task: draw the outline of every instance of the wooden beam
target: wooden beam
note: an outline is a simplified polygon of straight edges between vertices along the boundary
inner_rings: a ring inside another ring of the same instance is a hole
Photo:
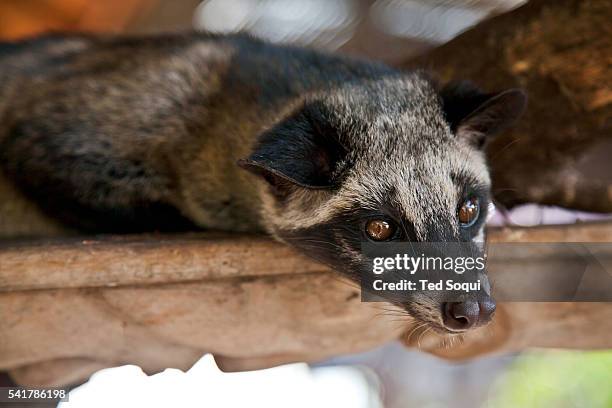
[[[64,238],[34,242],[0,242],[0,292],[9,291],[73,288],[107,287],[162,284],[243,277],[247,278],[286,274],[306,274],[329,271],[329,269],[296,253],[288,247],[264,237],[226,234],[191,234],[185,235],[114,236],[91,238]],[[489,242],[612,242],[612,223],[584,223],[568,226],[544,226],[528,228],[492,228],[489,232]]]
[[[460,359],[533,347],[593,348],[612,347],[612,303],[509,303],[500,305],[497,317],[492,325],[472,333],[451,348],[446,348],[439,337],[412,331],[415,323],[409,318],[397,320],[390,305],[361,302],[358,288],[326,268],[297,254],[287,247],[263,237],[195,234],[194,235],[107,237],[81,239],[67,238],[35,242],[3,242],[0,246],[0,371],[8,369],[17,382],[30,385],[62,385],[82,380],[99,368],[125,364],[137,364],[150,374],[168,367],[187,369],[205,352],[213,353],[222,369],[231,371],[255,369],[295,361],[316,361],[339,354],[363,351],[396,339],[447,358]],[[491,229],[490,242],[612,242],[612,223],[587,223],[567,226]],[[489,259],[495,268],[504,268],[512,259]]]
[[[292,273],[308,274],[328,270],[323,266],[306,259],[287,247],[264,237],[224,234],[192,234],[186,235],[105,237],[81,239],[57,239],[35,243],[27,242],[0,245],[0,292],[7,291],[73,288],[110,287],[122,286],[164,284],[197,281],[207,281],[224,278],[249,278]]]

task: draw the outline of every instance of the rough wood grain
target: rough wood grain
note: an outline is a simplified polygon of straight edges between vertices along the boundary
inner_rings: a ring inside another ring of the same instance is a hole
[[[78,238],[14,242],[0,241],[0,292],[41,289],[104,287],[174,283],[237,277],[258,277],[297,273],[305,274],[329,271],[326,267],[297,254],[289,248],[264,237],[223,234],[193,234],[185,235],[114,236],[82,239]],[[568,227],[544,226],[533,228],[516,227],[490,230],[488,236],[489,242],[612,242],[612,228],[609,223],[584,223]]]
[[[612,305],[597,303],[503,303],[493,325],[471,334],[451,348],[442,347],[440,338],[428,335],[416,336],[411,319],[399,320],[385,312],[392,306],[361,302],[358,289],[332,272],[283,246],[262,237],[192,235],[188,236],[107,237],[85,240],[72,238],[38,242],[4,243],[0,249],[0,370],[8,370],[18,383],[32,385],[62,385],[83,380],[99,368],[124,364],[137,364],[150,373],[173,367],[188,369],[203,353],[212,352],[223,370],[248,370],[296,361],[317,361],[334,355],[362,351],[396,339],[448,358],[459,359],[532,347],[600,348],[612,346]],[[612,223],[561,226],[495,229],[490,232],[491,240],[497,242],[580,242],[585,241],[612,242]],[[508,259],[490,259],[493,269],[508,266]]]
[[[21,290],[67,288],[104,287],[161,284],[239,277],[252,277],[284,274],[299,271],[305,274],[328,269],[300,256],[289,248],[263,237],[224,234],[193,234],[172,236],[132,236],[42,241],[34,244],[28,241],[11,244],[0,244],[0,292]]]
[[[489,326],[470,333],[460,342],[454,343],[452,347],[440,347],[440,340],[431,335],[420,339],[420,345],[422,349],[442,357],[455,360],[464,360],[486,355],[521,351],[530,348],[598,349],[612,349],[612,303],[602,303],[590,302],[582,303],[560,302],[510,302],[498,305],[494,322]]]

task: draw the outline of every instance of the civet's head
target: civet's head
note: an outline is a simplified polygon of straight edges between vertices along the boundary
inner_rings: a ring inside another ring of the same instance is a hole
[[[266,181],[262,212],[268,229],[274,235],[309,255],[325,262],[356,281],[371,264],[361,250],[362,241],[463,242],[481,240],[490,198],[490,177],[482,149],[488,138],[515,120],[523,110],[527,97],[519,89],[490,94],[483,93],[467,83],[460,83],[439,89],[421,74],[409,74],[401,77],[348,85],[307,101],[262,136],[250,157],[240,164]],[[489,322],[496,304],[490,297],[447,303],[416,292],[403,306],[414,317],[441,331],[459,332]]]

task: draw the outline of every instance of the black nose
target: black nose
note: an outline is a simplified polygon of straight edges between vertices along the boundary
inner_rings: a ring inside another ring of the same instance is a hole
[[[495,311],[496,307],[495,301],[491,297],[479,302],[474,301],[456,302],[448,302],[443,304],[443,321],[445,326],[449,329],[457,331],[462,331],[488,323],[491,319]]]

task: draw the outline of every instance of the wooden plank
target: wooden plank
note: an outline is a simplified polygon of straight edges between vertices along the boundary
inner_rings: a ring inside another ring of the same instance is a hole
[[[106,237],[90,239],[62,239],[36,243],[6,244],[0,248],[0,292],[10,291],[71,288],[102,287],[161,284],[240,277],[244,278],[292,273],[308,274],[327,270],[327,268],[304,258],[285,246],[263,237],[238,235],[194,234],[175,236],[152,236]]]
[[[169,367],[187,369],[206,352],[213,353],[225,370],[255,369],[295,361],[316,361],[339,354],[363,351],[400,337],[406,322],[387,314],[381,305],[361,302],[357,289],[329,273],[280,275],[250,279],[246,278],[157,285],[102,288],[23,291],[0,293],[0,371],[7,369],[18,383],[32,385],[63,385],[75,381],[75,372],[80,373],[80,381],[99,368],[136,363],[148,373],[154,373]]]
[[[612,243],[612,222],[605,221],[603,222],[584,222],[568,225],[543,225],[532,227],[510,227],[490,229],[487,238],[489,243],[511,242],[516,243],[530,243],[534,242],[549,243],[561,243],[565,242],[582,243],[594,242],[605,243]]]
[[[520,351],[530,348],[556,348],[585,350],[594,349],[612,349],[612,302],[506,302],[498,305],[497,312],[492,324],[474,331],[451,343],[443,344],[440,338],[429,333],[421,337],[417,346],[414,334],[410,340],[404,337],[404,341],[408,346],[417,347],[444,358],[456,360],[465,360],[492,354],[496,355]]]
[[[242,277],[250,277],[300,273],[305,274],[328,271],[325,267],[298,254],[288,247],[264,237],[226,234],[192,234],[182,235],[137,236],[57,239],[36,242],[6,243],[0,244],[0,292],[5,291],[98,287],[160,284]],[[546,226],[527,228],[494,228],[489,231],[489,242],[612,242],[612,223],[585,223],[566,226]]]
[[[338,354],[359,352],[396,339],[447,358],[462,359],[496,353],[516,351],[529,347],[612,348],[612,303],[501,303],[493,323],[452,342],[452,346],[436,334],[419,332],[411,317],[398,318],[397,309],[385,304],[361,303],[358,288],[317,264],[298,255],[287,247],[262,237],[197,234],[171,236],[106,237],[85,240],[67,239],[37,242],[4,243],[0,249],[0,370],[8,370],[18,383],[41,386],[62,385],[81,380],[100,368],[126,364],[137,364],[150,374],[168,367],[187,368],[206,352],[213,353],[222,369],[232,371],[257,369],[295,361],[315,362]],[[508,228],[491,230],[491,242],[597,241],[610,243],[612,223],[528,228]],[[512,259],[490,259],[492,271],[511,264]]]

